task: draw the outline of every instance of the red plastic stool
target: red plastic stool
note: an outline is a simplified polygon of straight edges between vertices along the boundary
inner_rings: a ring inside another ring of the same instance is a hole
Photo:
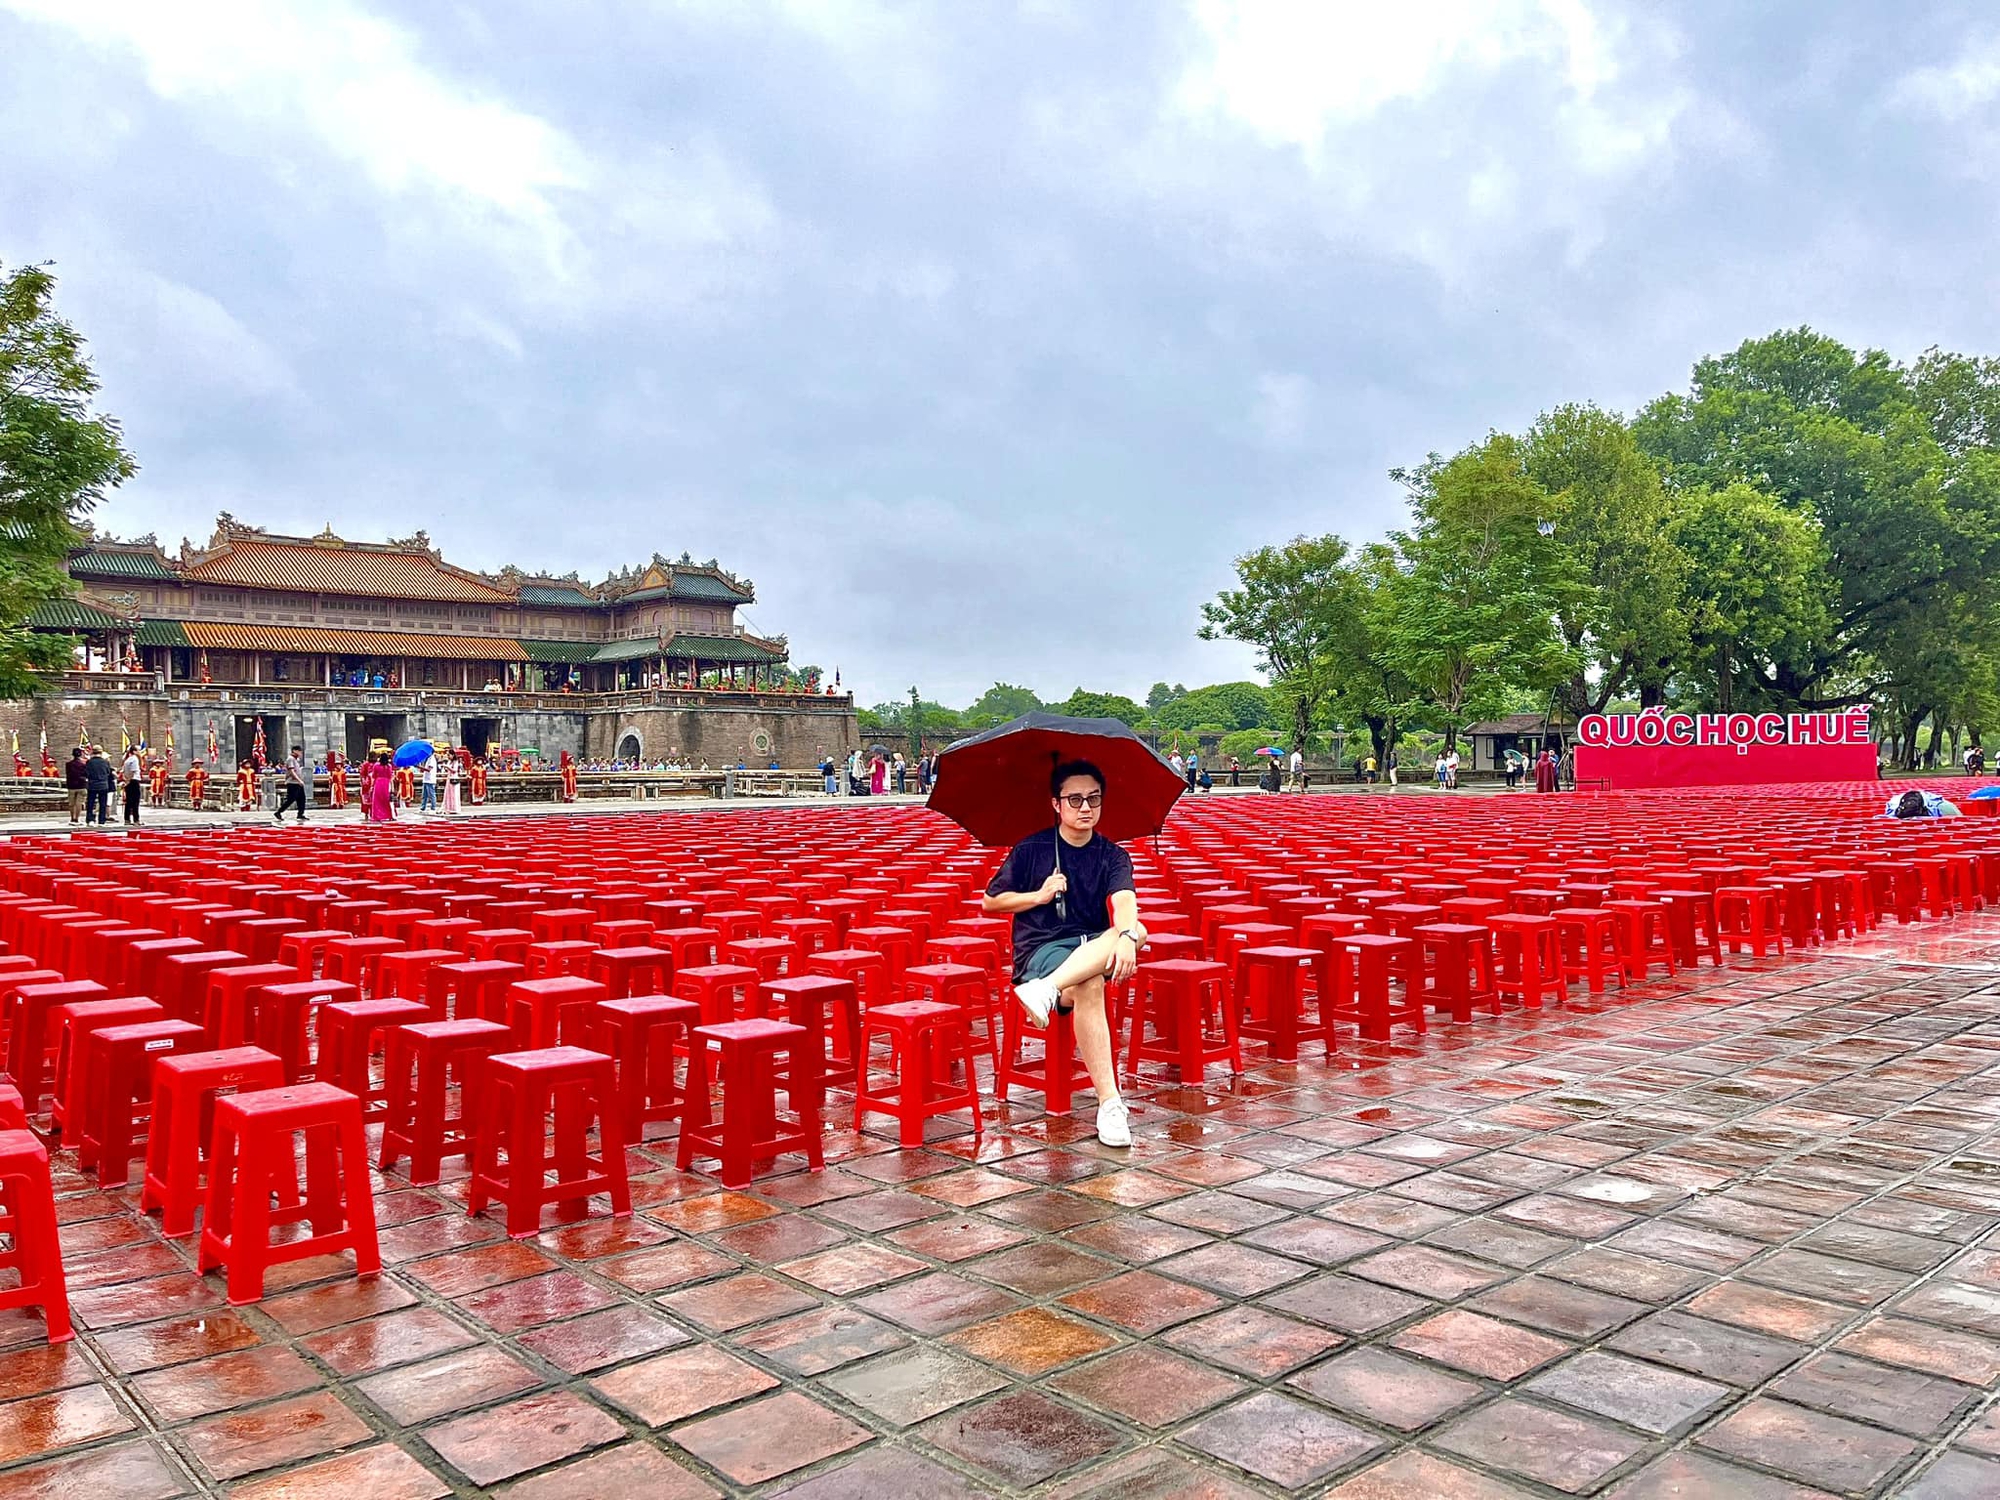
[[[103,985],[91,980],[9,984],[8,989],[12,993],[9,1074],[20,1093],[29,1117],[40,1114],[45,1090],[53,1086],[52,1067],[57,1039],[50,1018],[59,1007],[81,1001],[111,998]]]
[[[1089,1076],[1076,1050],[1073,1013],[1052,1009],[1047,1028],[1032,1028],[1023,1007],[1011,1001],[1005,1005],[1000,1061],[995,1070],[995,1098],[1005,1104],[1015,1086],[1043,1093],[1048,1113],[1066,1113],[1071,1107],[1076,1090],[1090,1086]],[[1032,1035],[1043,1043],[1040,1058],[1026,1060],[1023,1044]]]
[[[824,1166],[819,1084],[811,1037],[804,1027],[774,1020],[753,1018],[697,1027],[694,1032],[687,1092],[688,1109],[682,1123],[677,1152],[677,1169],[689,1171],[697,1155],[717,1158],[721,1182],[737,1190],[749,1186],[754,1162],[801,1151],[814,1171]],[[786,1120],[776,1108],[777,1070],[781,1056],[789,1066],[792,1117]],[[710,1104],[712,1075],[719,1079],[723,1095],[722,1119],[715,1121]]]
[[[140,1202],[141,1211],[161,1210],[163,1234],[171,1239],[193,1233],[201,1192],[201,1180],[212,1132],[213,1103],[217,1095],[283,1087],[283,1065],[275,1055],[257,1048],[238,1047],[223,1050],[168,1053],[152,1059],[152,1108]],[[298,1202],[297,1186],[280,1178],[280,1202],[292,1207]]]
[[[587,976],[606,985],[609,998],[617,999],[636,994],[663,994],[668,990],[672,967],[671,956],[666,950],[650,946],[637,945],[598,949],[587,960]]]
[[[654,930],[652,922],[635,918],[599,920],[591,924],[584,935],[586,939],[599,948],[612,949],[650,944]]]
[[[311,1011],[316,1004],[349,1002],[360,998],[356,987],[347,981],[295,980],[253,987],[244,997],[244,1041],[280,1057],[288,1084],[297,1083],[310,1063]]]
[[[711,907],[701,915],[698,924],[713,931],[722,943],[761,935],[764,919],[762,913],[751,909],[722,909]]]
[[[358,1275],[376,1275],[381,1266],[360,1101],[330,1084],[314,1082],[217,1098],[208,1186],[196,1270],[226,1266],[229,1303],[239,1305],[262,1299],[266,1270],[272,1265],[352,1249]],[[294,1179],[297,1133],[305,1137],[306,1180],[302,1207],[273,1215],[272,1193]],[[311,1235],[272,1245],[271,1226],[301,1218],[311,1223]]]
[[[782,1006],[786,1020],[807,1030],[816,1053],[814,1072],[820,1085],[853,1083],[857,1077],[856,1055],[865,1055],[865,1046],[857,1051],[856,1042],[862,1035],[862,1011],[856,986],[851,981],[821,975],[802,975],[763,981],[751,999],[752,1015],[765,1019]],[[829,1009],[838,1023],[837,1032],[828,1017]]]
[[[458,956],[450,950],[441,949],[408,949],[383,955],[376,978],[375,997],[382,998],[424,999],[427,1004],[429,971],[441,964],[457,961]]]
[[[5,1201],[14,1250],[8,1261],[20,1272],[20,1285],[0,1291],[0,1308],[41,1306],[49,1344],[64,1343],[73,1337],[60,1245],[52,1179],[46,1148],[26,1129],[0,1129],[0,1201]]]
[[[1296,1061],[1302,1040],[1329,1040],[1324,1020],[1307,1021],[1303,1015],[1305,974],[1318,958],[1318,950],[1283,944],[1248,947],[1237,956],[1235,1009],[1238,1013],[1238,1035],[1263,1039],[1273,1060]]]
[[[298,918],[267,916],[244,920],[232,928],[232,943],[256,962],[278,962],[283,938],[306,930],[306,924]]]
[[[1617,940],[1628,978],[1643,981],[1654,964],[1663,965],[1670,976],[1678,971],[1664,903],[1653,900],[1613,900],[1603,908],[1612,913],[1617,924]],[[1808,877],[1804,882],[1807,904],[1811,904],[1812,882]]]
[[[318,1044],[315,1077],[355,1095],[361,1102],[364,1121],[388,1114],[388,1088],[386,1082],[378,1088],[372,1081],[372,1060],[377,1036],[385,1036],[397,1027],[432,1020],[433,1012],[421,1001],[391,998],[331,1002],[318,1006],[313,1017]]]
[[[354,936],[335,940],[325,950],[323,976],[327,979],[355,984],[366,995],[372,995],[377,989],[381,959],[387,954],[407,950],[408,945],[395,938]]]
[[[1320,1013],[1329,1051],[1333,1045],[1332,1023],[1338,1020],[1354,1024],[1363,1040],[1388,1041],[1392,1024],[1408,1024],[1421,1033],[1427,1030],[1415,944],[1411,939],[1370,932],[1348,934],[1334,938],[1333,994],[1320,997]],[[1399,1001],[1389,992],[1392,979],[1402,980],[1403,996]]]
[[[299,982],[296,969],[278,962],[228,965],[208,970],[205,976],[205,1002],[199,1018],[211,1048],[229,1048],[242,1045],[247,1035],[243,1010],[244,1000],[251,989],[264,984]]]
[[[885,953],[875,949],[857,947],[825,950],[805,958],[802,963],[806,973],[848,980],[855,984],[865,1010],[890,999],[890,963]]]
[[[1793,876],[1773,875],[1759,883],[1775,889],[1781,893],[1781,915],[1787,942],[1793,948],[1803,950],[1819,943],[1816,883],[1811,876]]]
[[[1174,1064],[1183,1083],[1198,1086],[1209,1062],[1226,1061],[1232,1073],[1242,1073],[1238,1010],[1229,998],[1229,969],[1219,962],[1184,958],[1142,962],[1135,977],[1127,1062],[1127,1074],[1135,1080],[1144,1061]],[[1154,1036],[1146,1037],[1147,1021],[1153,1022]]]
[[[1722,952],[1715,919],[1713,896],[1702,888],[1679,889],[1669,887],[1656,890],[1655,897],[1665,908],[1668,929],[1680,966],[1693,969],[1705,953],[1714,965],[1722,963]]]
[[[576,1008],[590,1006],[611,997],[604,983],[572,975],[519,980],[507,990],[507,1023],[514,1034],[516,1050],[526,1051],[555,1048],[560,1041],[572,1037],[581,1020]]]
[[[855,1096],[855,1129],[860,1130],[867,1114],[884,1113],[897,1118],[900,1144],[907,1149],[922,1145],[925,1121],[936,1116],[970,1110],[974,1135],[980,1135],[982,1126],[967,1017],[960,1006],[927,1001],[910,1001],[875,1007],[867,1015]],[[889,1070],[895,1082],[887,1087],[877,1084],[868,1063],[871,1039],[878,1034],[885,1036],[890,1045]],[[963,1068],[963,1082],[953,1081],[953,1070]]]
[[[444,1159],[470,1156],[478,1118],[476,1079],[485,1059],[512,1046],[511,1029],[494,1020],[421,1020],[396,1026],[386,1032],[385,1071],[386,1102],[378,1168],[388,1172],[407,1154],[410,1162],[408,1177],[414,1186],[438,1183]],[[455,1078],[459,1088],[459,1114],[448,1114],[450,1081]]]
[[[975,1015],[981,1019],[984,1031],[977,1033],[984,1041],[985,1049],[997,1069],[1001,1029],[999,1005],[991,973],[985,966],[947,962],[933,962],[912,967],[905,972],[905,988],[912,998],[956,1005],[965,1010],[969,1022]]]
[[[78,1164],[96,1171],[102,1188],[115,1189],[124,1187],[136,1148],[137,1127],[142,1119],[150,1119],[152,1063],[158,1056],[205,1049],[204,1030],[190,1021],[152,1020],[94,1030],[81,1039],[79,1096],[76,1102]]]
[[[441,948],[460,953],[466,952],[470,934],[501,924],[492,907],[484,910],[484,919],[471,917],[434,917],[416,922],[411,929],[410,946],[422,948]],[[520,925],[511,922],[506,925]]]
[[[164,1009],[151,1000],[136,997],[76,1001],[57,1006],[50,1013],[48,1023],[55,1040],[50,1109],[52,1133],[64,1133],[71,1124],[71,1105],[82,1098],[85,1075],[81,1066],[84,1038],[97,1029],[166,1018]],[[25,1117],[26,1100],[21,1100]]]
[[[633,1145],[642,1140],[646,1123],[681,1118],[686,1103],[674,1069],[676,1051],[686,1051],[693,1028],[700,1023],[700,1008],[695,1002],[659,994],[611,998],[597,1002],[580,1019],[580,1045],[611,1057],[616,1065],[618,1109],[616,1113],[622,1142]]]
[[[799,917],[781,917],[767,922],[766,929],[773,937],[789,939],[796,945],[800,954],[804,955],[836,947],[838,939],[834,923],[822,917],[803,916]]]
[[[597,919],[595,913],[586,907],[545,908],[532,914],[528,925],[538,943],[562,942],[586,940],[590,926]]]
[[[1778,953],[1783,955],[1785,942],[1780,915],[1780,894],[1774,889],[1762,886],[1730,886],[1717,889],[1715,900],[1718,935],[1732,955],[1747,945],[1756,957],[1765,957],[1767,944],[1774,942]]]
[[[365,926],[366,935],[393,939],[401,945],[408,946],[416,922],[431,920],[436,914],[423,907],[404,906],[377,910],[368,914]]]
[[[527,975],[534,979],[567,976],[583,977],[590,959],[599,949],[586,939],[564,939],[532,942],[526,952]]]
[[[631,1213],[623,1144],[619,1137],[615,1067],[610,1057],[570,1045],[495,1053],[478,1069],[477,1102],[479,1117],[473,1140],[472,1173],[467,1185],[467,1208],[475,1217],[496,1197],[505,1204],[507,1233],[519,1239],[539,1232],[544,1206],[555,1202],[561,1219],[583,1218],[591,1195],[609,1194],[614,1217]],[[599,1126],[600,1155],[589,1157],[587,1138],[593,1122]],[[553,1153],[547,1139],[553,1114]],[[552,1166],[556,1181],[547,1182]]]
[[[1607,977],[1616,979],[1621,988],[1628,982],[1628,973],[1625,956],[1619,944],[1617,917],[1610,910],[1573,905],[1557,910],[1555,917],[1562,953],[1563,972],[1567,975],[1583,974],[1592,995],[1601,994],[1606,987]]]
[[[280,939],[277,961],[292,964],[303,978],[313,978],[319,975],[327,945],[348,934],[336,929],[311,929],[287,933]]]
[[[712,964],[676,969],[672,986],[674,996],[697,1002],[706,1024],[720,1024],[748,1014],[759,981],[755,970],[742,965]]]
[[[463,960],[438,964],[430,969],[426,977],[425,999],[435,1018],[480,1019],[507,1024],[506,994],[511,985],[527,976],[524,964],[499,960]]]
[[[1545,995],[1562,1004],[1567,998],[1567,978],[1563,963],[1560,933],[1556,918],[1515,912],[1489,918],[1487,924],[1493,934],[1495,947],[1495,994],[1501,1001],[1512,998],[1526,1009],[1543,1009]]]
[[[799,972],[799,949],[790,939],[773,936],[737,939],[724,942],[721,961],[755,969],[763,981]]]
[[[1419,925],[1411,934],[1419,944],[1422,970],[1429,975],[1424,997],[1435,1010],[1448,1012],[1457,1023],[1470,1022],[1474,1006],[1483,1005],[1496,1015],[1501,1012],[1495,978],[1492,930],[1483,924],[1445,922]]]
[[[374,911],[387,909],[389,902],[372,899],[342,899],[328,902],[322,909],[318,919],[324,926],[337,929],[350,935],[365,934],[368,915]]]
[[[652,945],[666,948],[672,956],[673,969],[676,974],[687,968],[710,966],[716,963],[722,940],[713,929],[699,926],[656,929]]]
[[[501,960],[520,963],[525,967],[528,950],[533,941],[532,931],[522,928],[503,927],[482,929],[469,933],[465,940],[465,955],[474,960]]]

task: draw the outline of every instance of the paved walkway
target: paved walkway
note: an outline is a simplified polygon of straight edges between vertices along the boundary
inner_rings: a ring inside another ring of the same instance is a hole
[[[2000,1496],[2000,1156],[1991,1135],[2000,1114],[2000,917],[1885,931],[1808,962],[1741,967],[1630,991],[1619,1004],[1433,1031],[1419,1046],[1346,1048],[1334,1064],[1260,1065],[1233,1087],[1180,1088],[1163,1074],[1137,1093],[1130,1157],[1098,1149],[1085,1121],[1008,1108],[979,1142],[955,1132],[911,1153],[839,1130],[827,1172],[763,1178],[746,1194],[676,1174],[662,1145],[633,1153],[641,1212],[512,1241],[463,1213],[455,1181],[434,1192],[380,1179],[386,1275],[359,1283],[325,1263],[294,1268],[259,1306],[232,1311],[131,1201],[65,1174],[63,1217],[80,1338],[51,1351],[27,1315],[0,1315],[0,1496],[153,1499],[186,1493],[360,1497],[781,1494],[805,1500],[1035,1493],[1081,1500],[1331,1493],[1343,1500],[1474,1500],[1590,1493],[1628,1500]]]

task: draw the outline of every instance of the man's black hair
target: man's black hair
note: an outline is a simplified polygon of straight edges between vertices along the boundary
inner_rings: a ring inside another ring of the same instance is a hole
[[[1893,814],[1900,819],[1928,816],[1928,805],[1922,791],[1912,789],[1903,793],[1898,799]]]
[[[1096,765],[1086,760],[1077,759],[1059,764],[1052,770],[1050,780],[1050,796],[1059,796],[1064,782],[1072,777],[1087,776],[1096,781],[1101,790],[1107,785],[1104,775]]]

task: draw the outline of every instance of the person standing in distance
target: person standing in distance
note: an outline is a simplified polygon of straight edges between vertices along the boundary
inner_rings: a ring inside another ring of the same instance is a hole
[[[1106,982],[1122,982],[1133,974],[1146,933],[1139,920],[1131,859],[1124,849],[1096,833],[1106,792],[1103,774],[1089,761],[1073,761],[1055,767],[1049,782],[1056,825],[1029,836],[1011,851],[982,897],[984,913],[1012,917],[1016,996],[1034,1025],[1046,1027],[1051,1010],[1073,1015],[1076,1046],[1098,1098],[1097,1135],[1105,1146],[1129,1147],[1131,1140],[1127,1107],[1118,1090],[1105,1002]]]

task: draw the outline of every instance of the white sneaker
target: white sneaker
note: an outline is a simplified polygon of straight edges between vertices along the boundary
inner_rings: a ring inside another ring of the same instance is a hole
[[[1098,1105],[1096,1120],[1097,1137],[1102,1145],[1115,1148],[1126,1148],[1132,1146],[1132,1137],[1129,1125],[1129,1110],[1122,1097],[1115,1097]]]
[[[1015,988],[1015,994],[1035,1027],[1044,1029],[1061,992],[1045,978],[1037,978],[1025,982]]]

